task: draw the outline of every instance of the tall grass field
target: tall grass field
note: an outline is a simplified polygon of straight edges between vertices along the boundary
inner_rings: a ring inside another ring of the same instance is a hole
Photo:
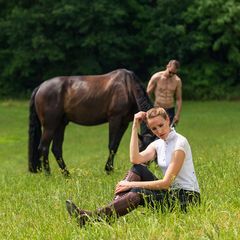
[[[196,173],[200,184],[202,201],[201,206],[190,209],[188,213],[184,214],[177,210],[171,213],[163,213],[140,207],[129,214],[116,220],[110,224],[104,222],[94,222],[81,229],[69,216],[65,208],[65,199],[71,199],[84,209],[93,210],[110,202],[113,197],[115,185],[125,174],[131,165],[129,161],[129,144],[131,124],[124,136],[115,159],[114,172],[108,176],[104,170],[108,154],[108,124],[91,127],[78,126],[70,123],[66,130],[64,144],[64,159],[71,173],[71,178],[64,178],[61,173],[51,152],[49,157],[52,174],[46,177],[44,173],[32,174],[28,172],[27,148],[28,144],[28,101],[0,101],[0,239],[42,239],[46,240],[69,239],[140,239],[185,239],[240,239],[240,102],[184,102],[180,122],[177,127],[177,131],[188,138],[192,148]],[[159,169],[153,164],[149,167],[158,175]]]

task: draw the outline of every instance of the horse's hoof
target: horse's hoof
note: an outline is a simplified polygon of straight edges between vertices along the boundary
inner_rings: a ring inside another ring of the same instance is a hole
[[[67,178],[71,177],[70,176],[70,172],[66,169],[63,169],[62,172],[63,176]]]
[[[106,173],[108,174],[112,173],[114,169],[112,165],[106,165],[105,168]]]
[[[51,171],[50,170],[46,170],[45,168],[44,172],[45,176],[50,176],[51,175]]]

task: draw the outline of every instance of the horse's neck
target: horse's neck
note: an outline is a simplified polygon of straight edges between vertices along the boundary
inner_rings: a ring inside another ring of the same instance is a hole
[[[145,90],[141,84],[136,79],[135,81],[135,97],[139,112],[140,111],[146,111],[153,107],[151,102]]]

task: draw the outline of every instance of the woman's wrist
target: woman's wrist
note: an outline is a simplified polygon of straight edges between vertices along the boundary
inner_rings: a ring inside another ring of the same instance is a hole
[[[132,128],[132,130],[134,130],[138,131],[139,127],[139,124],[135,123],[133,123]]]

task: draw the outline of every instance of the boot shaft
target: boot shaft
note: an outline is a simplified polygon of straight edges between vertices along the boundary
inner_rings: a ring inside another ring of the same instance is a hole
[[[132,171],[131,170],[129,171],[128,172],[123,180],[126,181],[131,181],[129,182],[134,181],[141,181],[141,177]],[[130,191],[127,191],[119,193],[114,196],[114,200],[116,200],[123,196],[128,192]]]
[[[97,210],[96,213],[99,216],[110,217],[116,214],[117,217],[123,216],[130,212],[136,208],[137,208],[140,203],[142,199],[142,195],[138,193],[133,192],[129,192],[122,196],[122,197],[115,200],[105,207]]]

